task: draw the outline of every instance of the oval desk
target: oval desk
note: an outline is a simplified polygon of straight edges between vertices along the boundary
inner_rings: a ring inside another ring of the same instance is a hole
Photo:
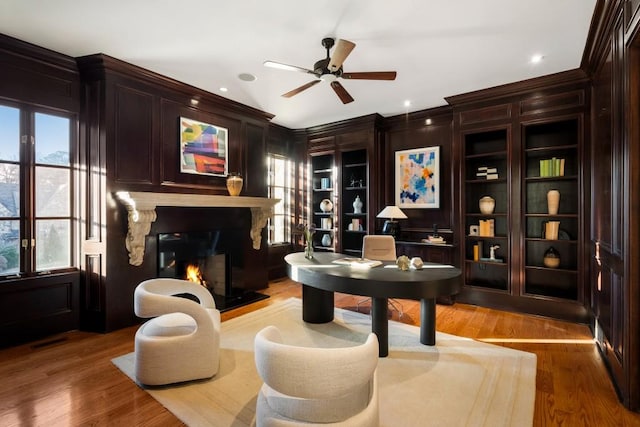
[[[288,275],[292,280],[303,284],[303,321],[311,323],[330,323],[334,317],[334,292],[372,297],[371,315],[372,319],[372,331],[377,335],[380,347],[379,352],[380,357],[386,357],[388,353],[388,298],[419,299],[421,303],[420,326],[420,343],[427,345],[435,345],[435,315],[436,297],[447,296],[458,293],[462,287],[461,270],[448,266],[425,262],[425,269],[404,271],[394,268],[385,268],[385,264],[395,266],[395,262],[383,262],[383,265],[370,268],[356,267],[332,263],[336,260],[349,257],[348,255],[325,252],[315,253],[313,259],[309,260],[301,252],[289,254],[285,257]]]

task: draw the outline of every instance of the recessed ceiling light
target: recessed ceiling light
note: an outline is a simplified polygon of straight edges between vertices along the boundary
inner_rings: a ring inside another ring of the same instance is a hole
[[[426,126],[427,125],[431,125],[432,124],[432,120],[429,118],[428,117],[425,121]]]
[[[404,107],[410,107],[411,105],[411,101],[409,100],[405,100],[404,103]]]
[[[535,64],[541,62],[544,57],[545,56],[538,54],[536,54],[531,57],[530,62]]]
[[[257,79],[255,75],[248,73],[240,73],[238,76],[239,79],[243,81],[251,82],[256,80]]]
[[[222,92],[226,92],[229,90],[225,87],[221,87],[218,89]]]

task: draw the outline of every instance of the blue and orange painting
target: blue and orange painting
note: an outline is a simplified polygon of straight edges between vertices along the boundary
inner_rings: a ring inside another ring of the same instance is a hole
[[[428,147],[430,148],[407,150],[396,152],[396,203],[399,207],[409,208],[413,207],[418,208],[435,208],[439,207],[439,147]]]
[[[225,176],[227,173],[228,129],[181,117],[180,120],[180,144],[181,172],[188,173]]]

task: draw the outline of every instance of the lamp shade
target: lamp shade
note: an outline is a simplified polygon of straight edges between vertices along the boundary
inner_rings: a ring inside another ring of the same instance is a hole
[[[394,219],[406,219],[408,218],[401,209],[394,205],[390,206],[386,206],[377,216],[377,218]]]

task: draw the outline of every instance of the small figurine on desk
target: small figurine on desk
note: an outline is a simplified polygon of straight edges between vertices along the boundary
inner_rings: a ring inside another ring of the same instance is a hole
[[[438,227],[437,223],[434,223],[433,226],[433,237],[438,237]]]
[[[489,261],[497,261],[497,259],[495,257],[495,250],[500,248],[500,245],[494,245],[490,246],[490,256]]]

